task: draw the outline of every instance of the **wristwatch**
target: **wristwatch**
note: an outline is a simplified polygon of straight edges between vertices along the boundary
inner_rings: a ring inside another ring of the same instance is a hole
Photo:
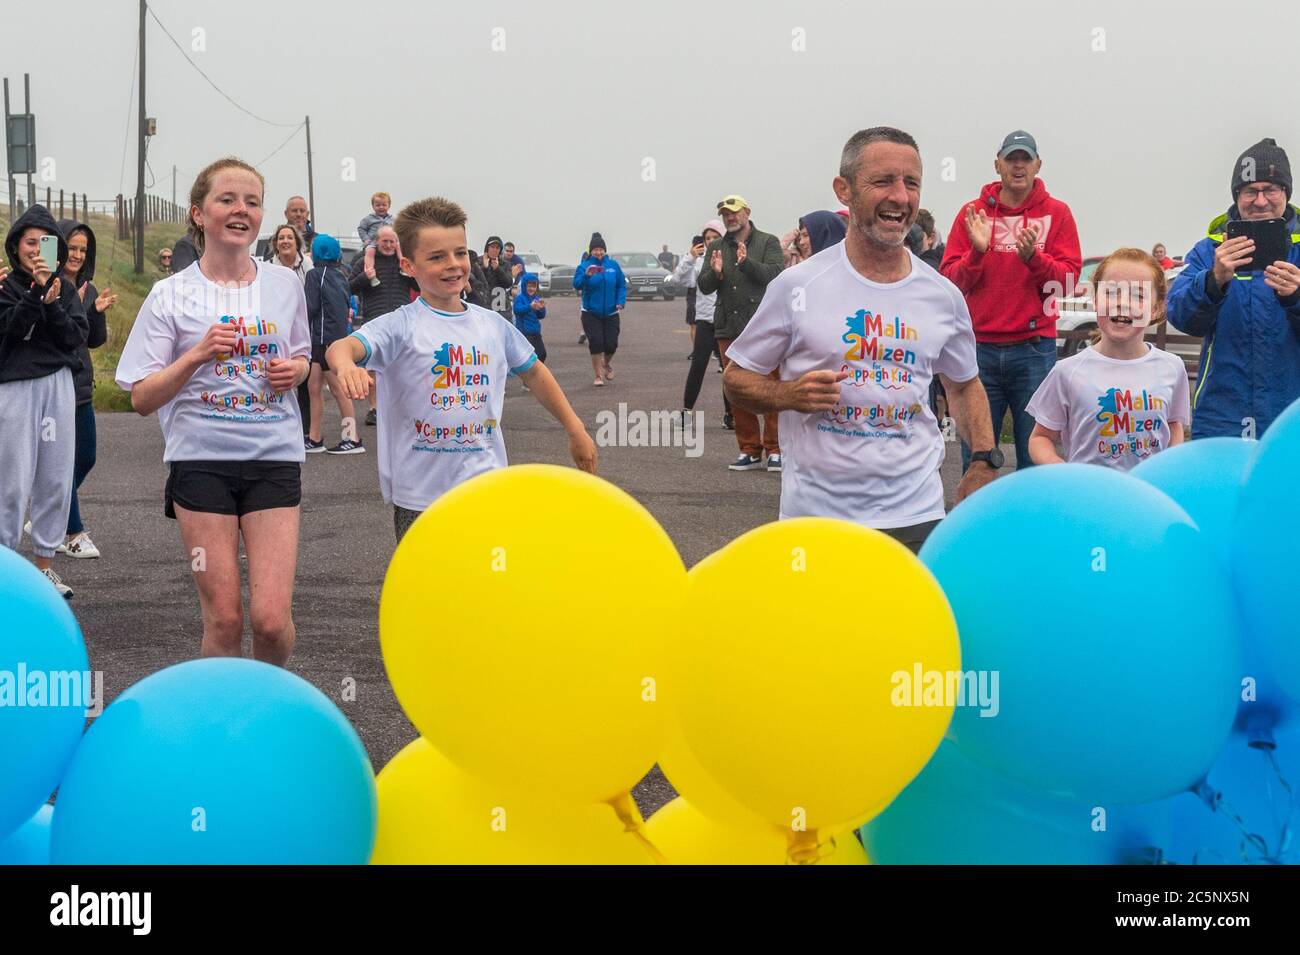
[[[1005,459],[1003,453],[996,446],[990,450],[973,452],[970,456],[970,462],[982,461],[989,465],[992,469],[997,470],[1003,466]]]

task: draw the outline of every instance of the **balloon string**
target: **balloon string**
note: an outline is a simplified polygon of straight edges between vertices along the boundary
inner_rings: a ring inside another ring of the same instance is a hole
[[[1277,857],[1279,862],[1290,851],[1293,833],[1292,826],[1297,807],[1297,794],[1284,775],[1273,750],[1265,750],[1265,756],[1280,786],[1285,794],[1285,812],[1281,824]]]
[[[1270,858],[1268,846],[1266,840],[1257,834],[1250,831],[1247,825],[1240,815],[1219,792],[1217,800],[1217,811],[1219,811],[1239,829],[1246,842],[1255,848],[1266,860]],[[1243,843],[1242,850],[1243,861],[1251,861]]]
[[[658,866],[670,864],[659,849],[649,840],[644,831],[644,819],[630,793],[626,792],[607,801],[624,825],[624,831],[638,841]]]
[[[791,831],[788,835],[787,864],[805,865],[816,864],[833,853],[835,846],[834,837],[824,843],[819,840],[816,830],[811,831]]]

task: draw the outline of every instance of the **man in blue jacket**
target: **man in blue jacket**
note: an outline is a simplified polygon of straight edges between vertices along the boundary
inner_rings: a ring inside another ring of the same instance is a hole
[[[1199,378],[1193,396],[1193,437],[1259,437],[1300,393],[1300,210],[1289,204],[1294,185],[1287,154],[1269,137],[1248,148],[1236,162],[1231,185],[1234,206],[1211,222],[1208,236],[1197,243],[1186,257],[1187,266],[1175,281],[1168,297],[1169,322],[1184,333],[1203,337]],[[1283,218],[1291,241],[1287,258],[1267,265],[1264,269],[1239,276],[1235,270],[1251,262],[1255,242],[1245,236],[1225,240],[1228,220],[1259,220]]]

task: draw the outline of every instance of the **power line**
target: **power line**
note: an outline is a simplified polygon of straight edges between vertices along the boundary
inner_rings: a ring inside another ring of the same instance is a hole
[[[270,154],[261,160],[252,165],[259,168],[272,158],[290,142],[305,125],[305,123],[300,123],[280,145]]]
[[[169,32],[154,12],[152,7],[148,7],[148,12],[160,28],[189,64],[224,98],[238,109],[253,118],[272,127],[288,128],[302,124],[283,124],[270,121],[256,114],[242,106],[223,90],[191,59],[185,49]]]

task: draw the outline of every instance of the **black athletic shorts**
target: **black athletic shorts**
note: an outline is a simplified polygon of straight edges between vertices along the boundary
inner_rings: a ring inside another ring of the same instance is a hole
[[[323,371],[330,370],[325,358],[326,352],[330,345],[325,345],[313,342],[310,362],[320,365]]]
[[[191,511],[237,516],[265,509],[299,506],[301,498],[301,465],[296,462],[256,461],[249,462],[227,461],[173,461],[165,488],[165,516],[176,519],[175,504]]]

